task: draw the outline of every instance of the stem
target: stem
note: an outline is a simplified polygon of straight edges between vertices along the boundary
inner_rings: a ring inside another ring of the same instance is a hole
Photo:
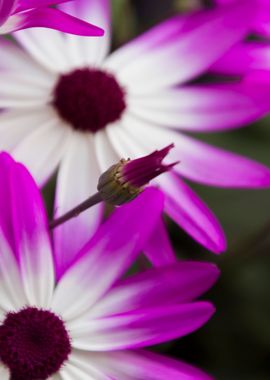
[[[78,216],[79,214],[97,204],[103,201],[103,200],[100,195],[100,193],[96,193],[85,201],[68,212],[60,217],[54,220],[49,224],[49,229],[53,229],[62,224],[73,218]]]

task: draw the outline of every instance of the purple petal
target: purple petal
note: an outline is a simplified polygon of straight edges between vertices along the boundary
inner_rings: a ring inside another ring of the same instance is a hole
[[[64,4],[61,4],[58,8],[67,13],[77,18],[81,19],[85,21],[99,25],[106,29],[106,32],[110,30],[111,18],[111,9],[110,0],[77,0],[73,1],[69,1]]]
[[[79,19],[98,26],[104,29],[105,35],[101,38],[83,39],[70,35],[65,38],[66,49],[69,50],[78,52],[77,57],[77,66],[89,65],[100,66],[103,62],[104,58],[108,55],[111,45],[111,0],[77,0],[61,4],[58,8],[64,12],[73,16]],[[81,62],[78,62],[80,58]]]
[[[254,21],[252,27],[253,31],[264,34],[269,37],[270,33],[270,7],[269,0],[250,0],[250,2],[253,6],[254,17]],[[238,0],[215,0],[215,2],[219,5],[228,5],[230,6]]]
[[[173,174],[168,174],[159,178],[157,181],[166,195],[165,200],[165,210],[172,219],[178,224],[190,235],[197,241],[211,251],[218,254],[226,250],[226,240],[222,228],[214,215],[202,201],[180,178]]]
[[[10,17],[7,22],[3,26],[5,33],[9,33],[17,31],[23,29],[37,27],[41,27],[55,29],[65,33],[69,33],[77,35],[88,36],[101,36],[104,34],[103,30],[93,25],[87,23],[53,8],[38,8],[16,14]]]
[[[230,75],[243,75],[247,73],[251,70],[266,70],[270,68],[270,48],[268,44],[261,42],[253,42],[249,41],[238,44],[231,49],[220,59],[212,66],[210,70],[214,72]]]
[[[256,32],[264,34],[268,37],[270,36],[270,5],[268,0],[258,0],[260,5],[259,7],[257,4],[257,15],[254,27]]]
[[[59,4],[65,2],[70,1],[72,0],[15,0],[16,2],[16,6],[14,12],[15,13],[21,12],[27,10],[34,8],[46,7],[46,6]]]
[[[244,157],[212,146],[175,131],[158,127],[152,124],[134,117],[130,117],[125,116],[124,125],[132,137],[136,126],[137,141],[139,138],[141,145],[147,147],[147,141],[151,141],[151,146],[155,149],[159,149],[165,145],[173,142],[175,147],[170,153],[168,157],[168,162],[176,161],[180,161],[180,164],[174,167],[174,171],[185,177],[194,181],[208,185],[223,187],[248,188],[264,188],[270,186],[270,170],[266,166]],[[245,83],[249,91],[256,90],[256,86],[261,82],[260,90],[256,92],[256,97],[264,104],[265,110],[269,104],[269,95],[267,100],[268,87],[266,81],[270,84],[270,70],[269,73],[265,73],[256,76],[252,75]],[[167,174],[159,178],[167,178]],[[264,86],[261,85],[264,80]]]
[[[1,211],[0,216],[0,222],[1,228],[8,242],[14,253],[20,267],[24,289],[28,299],[29,303],[42,307],[48,307],[51,299],[54,285],[54,280],[52,255],[49,236],[47,228],[47,220],[41,196],[39,191],[28,171],[22,165],[15,163],[8,154],[2,153],[0,156],[0,207]]]
[[[119,69],[120,70],[135,59],[138,55],[146,53],[151,50],[162,44],[171,38],[177,33],[181,32],[189,19],[189,17],[177,16],[169,19],[165,21],[154,27],[140,36],[127,43],[111,54],[107,61],[109,66],[115,70]]]
[[[4,23],[11,13],[14,6],[14,3],[17,1],[15,0],[2,0],[0,4],[0,26]]]
[[[182,135],[175,144],[176,148],[171,154],[181,160],[181,164],[175,167],[175,171],[189,179],[201,183],[214,186],[224,187],[247,188],[264,188],[270,186],[270,169],[263,165],[257,162],[212,146],[183,135]]]
[[[170,305],[166,305],[166,308],[161,306],[153,308],[149,307],[128,313],[120,314],[111,317],[96,319],[82,325],[78,331],[70,330],[73,347],[78,349],[98,351],[104,351],[139,348],[153,345],[169,341],[186,335],[196,330],[206,323],[213,314],[215,310],[211,303],[203,302],[195,302],[190,304]]]
[[[98,302],[96,306],[89,311],[89,318],[105,317],[132,311],[148,307],[156,307],[160,305],[169,305],[189,302],[200,296],[213,286],[219,275],[219,271],[215,265],[206,263],[196,262],[176,262],[173,264],[148,270],[142,273],[137,274],[120,281]]]
[[[89,353],[75,350],[70,359],[71,363],[84,363],[85,370],[88,375],[91,369],[89,364],[94,362],[96,367],[109,379],[142,380],[213,380],[212,378],[198,369],[183,362],[174,360],[158,354],[143,350],[126,351],[122,351],[106,353]]]
[[[192,85],[164,91],[142,97],[130,97],[129,102],[129,108],[131,112],[139,118],[160,126],[176,128],[180,130],[193,131],[206,131],[225,130],[231,128],[236,128],[257,119],[265,113],[265,104],[258,99],[256,92],[247,90],[248,88],[240,84],[224,84],[222,85]]]
[[[144,249],[144,253],[152,264],[157,267],[173,263],[176,261],[176,257],[168,235],[164,221],[160,219],[157,224],[153,232]]]
[[[152,232],[161,214],[163,207],[163,196],[161,192],[154,188],[148,188],[133,201],[115,210],[113,214],[98,230],[88,244],[83,248],[74,264],[65,274],[61,279],[55,293],[54,302],[54,310],[58,310],[63,317],[67,320],[81,314],[98,301],[102,296],[122,275],[132,263],[143,248],[145,244]]]
[[[159,177],[155,182],[160,186],[166,195],[165,209],[168,214],[187,232],[198,242],[214,252],[219,253],[225,250],[226,244],[224,234],[221,227],[213,214],[191,189],[186,185],[175,175],[170,173]],[[175,161],[180,161],[180,164],[176,166],[177,170],[179,166],[183,165],[182,156],[182,148],[186,149],[181,142],[182,135],[173,131],[165,130],[153,126],[133,117],[125,117],[123,121],[124,127],[121,131],[125,130],[128,134],[128,138],[122,141],[127,152],[130,146],[135,147],[130,153],[134,154],[135,150],[136,156],[145,154],[149,148],[149,143],[155,149],[159,149],[170,141],[174,141],[176,148],[180,145],[181,149],[177,149],[169,155],[168,162]],[[121,138],[120,132],[116,137]]]
[[[253,18],[253,7],[243,1],[239,1],[230,7],[219,8],[199,14],[199,18],[195,13],[194,18],[190,17],[189,21],[192,27],[186,26],[185,33],[181,32],[175,35],[155,49],[149,51],[138,59],[134,60],[117,70],[117,65],[112,62],[108,61],[107,66],[116,70],[118,76],[122,83],[130,87],[130,91],[135,94],[140,94],[149,92],[166,86],[179,84],[194,78],[208,68],[220,57],[236,43],[244,37],[248,30],[250,23]],[[208,48],[205,49],[206,44]]]

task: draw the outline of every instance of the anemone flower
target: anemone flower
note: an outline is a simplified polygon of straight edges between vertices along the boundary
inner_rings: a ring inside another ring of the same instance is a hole
[[[42,27],[56,29],[64,32],[78,35],[95,36],[99,36],[103,35],[103,31],[100,28],[77,19],[54,8],[49,7],[69,0],[0,0],[0,34],[5,34],[27,28],[38,27]]]
[[[0,370],[1,380],[60,380],[93,380],[108,379],[123,380],[142,379],[146,380],[189,379],[210,379],[205,374],[184,364],[141,350],[144,347],[167,341],[188,334],[203,325],[213,314],[214,309],[211,303],[195,300],[213,285],[218,276],[218,269],[209,263],[184,262],[121,278],[141,250],[162,211],[163,195],[159,190],[149,187],[133,201],[117,209],[114,213],[97,231],[76,256],[64,273],[58,265],[57,252],[52,251],[42,199],[36,184],[25,167],[17,163],[6,153],[1,153],[0,158],[0,252],[0,316]]]
[[[213,214],[181,178],[213,186],[258,188],[270,185],[270,171],[258,163],[200,142],[179,132],[202,131],[207,132],[231,127],[255,118],[260,111],[260,106],[249,95],[235,96],[235,88],[189,83],[195,78],[202,74],[227,51],[245,36],[253,18],[253,9],[243,1],[231,6],[218,7],[212,10],[171,18],[107,56],[110,45],[110,13],[108,0],[79,0],[61,5],[61,9],[73,15],[98,24],[106,30],[105,38],[87,39],[63,34],[57,31],[32,29],[13,33],[21,46],[6,40],[1,40],[0,81],[0,106],[6,110],[0,116],[0,148],[11,152],[28,167],[39,185],[43,185],[59,167],[55,208],[57,218],[95,193],[99,176],[121,158],[139,158],[174,142],[173,161],[181,161],[171,173],[163,175],[155,182],[165,193],[165,210],[173,220],[202,245],[217,253],[225,250],[226,244],[222,229]],[[102,207],[98,206],[80,215],[80,234],[74,234],[74,221],[70,221],[55,230],[55,250],[68,253],[70,261],[89,236],[89,231],[95,232],[102,216]],[[161,220],[148,249],[160,250],[158,257],[165,255],[169,246],[164,225]],[[72,241],[66,239],[73,235]]]
[[[269,0],[248,0],[246,1],[251,3],[253,7],[254,17],[254,21],[252,24],[251,31],[258,33],[263,35],[270,36],[270,5]],[[240,0],[214,0],[216,4],[223,5],[230,5]]]

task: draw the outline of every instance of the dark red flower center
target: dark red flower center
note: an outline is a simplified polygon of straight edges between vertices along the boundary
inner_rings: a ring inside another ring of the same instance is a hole
[[[49,311],[39,309],[32,307],[28,307],[16,313],[8,313],[3,323],[0,327],[0,359],[3,364],[9,368],[12,380],[45,380],[58,371],[67,359],[71,351],[71,347],[70,340],[63,321],[57,316]]]
[[[116,80],[113,75],[99,69],[82,68],[61,76],[54,90],[54,97],[53,104],[60,116],[77,130],[94,133],[102,129],[107,125],[118,120],[121,116],[126,107],[125,98],[125,93]]]

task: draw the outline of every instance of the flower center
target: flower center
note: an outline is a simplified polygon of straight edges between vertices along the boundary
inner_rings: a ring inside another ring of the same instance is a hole
[[[38,309],[33,307],[29,307],[15,313],[8,313],[3,323],[0,327],[0,358],[3,364],[9,368],[12,380],[44,380],[57,372],[68,358],[71,351],[71,346],[69,337],[63,322],[58,316],[49,311]]]
[[[124,90],[120,86],[114,77],[110,74],[98,69],[82,68],[61,76],[54,90],[54,97],[53,104],[60,116],[77,130],[94,133],[106,127],[107,124],[114,122],[119,119],[126,107]]]

